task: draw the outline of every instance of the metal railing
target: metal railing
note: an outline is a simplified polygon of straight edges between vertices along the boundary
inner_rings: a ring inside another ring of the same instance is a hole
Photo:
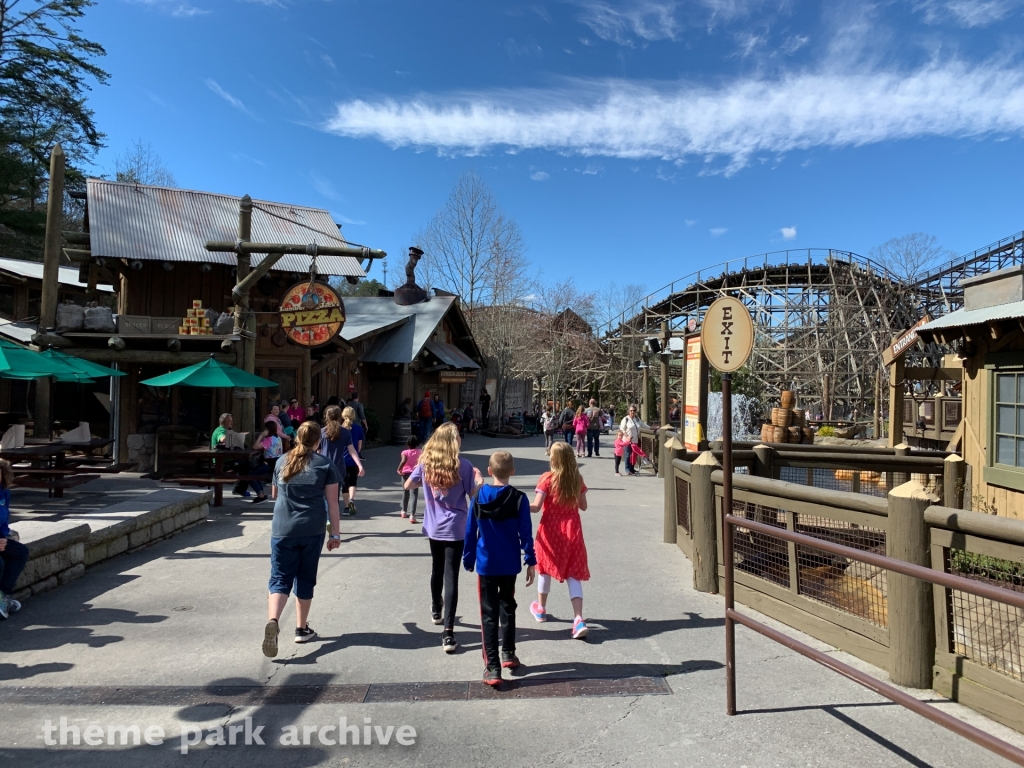
[[[1024,609],[1024,593],[1009,590],[984,582],[910,563],[744,517],[737,516],[723,507],[722,521],[726,614],[726,634],[727,714],[736,715],[735,624],[740,624],[828,668],[890,700],[932,721],[1017,764],[1024,766],[1024,751],[912,696],[735,610],[734,594],[735,574],[734,534],[737,529],[819,551],[854,562],[862,563],[993,602]]]

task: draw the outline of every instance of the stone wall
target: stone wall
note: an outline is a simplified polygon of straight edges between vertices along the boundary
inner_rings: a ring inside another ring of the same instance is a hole
[[[137,465],[137,472],[151,472],[154,468],[155,460],[156,434],[135,434],[127,435],[128,458],[127,463],[131,465]]]
[[[37,521],[22,521],[12,526],[18,533],[22,543],[29,547],[30,558],[16,585],[14,597],[20,600],[49,590],[82,576],[86,568],[123,553],[131,553],[206,520],[213,494],[209,491],[182,489],[162,489],[149,494],[95,511],[78,513],[69,510],[59,522]]]

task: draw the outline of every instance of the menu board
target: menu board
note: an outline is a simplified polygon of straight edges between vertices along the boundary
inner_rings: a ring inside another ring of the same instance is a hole
[[[685,448],[690,451],[697,451],[702,436],[702,426],[700,422],[700,409],[702,361],[701,338],[697,336],[687,338],[685,350],[686,363],[683,423],[683,435]]]

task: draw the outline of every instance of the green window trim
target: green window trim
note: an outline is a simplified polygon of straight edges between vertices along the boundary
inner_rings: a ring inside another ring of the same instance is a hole
[[[1016,470],[1001,466],[987,466],[983,468],[983,477],[986,484],[1007,488],[1012,490],[1024,492],[1024,469],[1020,470]]]
[[[987,356],[985,368],[990,371],[986,465],[983,469],[983,476],[986,483],[1024,492],[1024,357],[1019,353],[1001,353]]]

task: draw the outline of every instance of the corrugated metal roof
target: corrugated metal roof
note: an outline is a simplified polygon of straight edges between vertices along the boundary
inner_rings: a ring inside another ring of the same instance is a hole
[[[994,321],[1024,318],[1024,301],[1018,301],[975,310],[960,309],[929,322],[918,329],[919,332],[926,332],[952,328],[961,328],[975,325],[979,325]]]
[[[42,280],[43,272],[43,263],[16,259],[0,258],[0,270],[32,279]],[[59,284],[83,288],[87,288],[87,284],[79,281],[79,272],[78,268],[60,267],[58,279]],[[105,292],[111,292],[110,287],[99,288]]]
[[[433,341],[427,341],[424,346],[429,351],[443,362],[457,369],[480,369],[479,365],[456,347],[445,343]]]
[[[37,325],[23,322],[13,322],[0,318],[0,336],[8,338],[21,344],[27,345],[31,344],[32,337],[37,331]]]
[[[148,260],[237,264],[234,253],[210,253],[204,246],[207,241],[236,241],[240,197],[197,191],[88,179],[87,184],[89,224],[92,254],[99,257]],[[332,246],[347,245],[327,210],[253,200],[252,236],[253,242],[276,242],[288,244]],[[325,275],[365,277],[365,273],[354,257],[318,256],[318,271]],[[273,271],[309,273],[309,257],[304,255],[286,255],[274,265]],[[264,255],[252,255],[253,266],[257,265]]]
[[[391,329],[409,321],[410,316],[406,315],[397,317],[387,316],[354,314],[349,310],[351,299],[345,299],[346,320],[340,334],[344,340],[353,343],[371,335]]]
[[[346,312],[356,315],[396,319],[407,317],[408,321],[397,327],[380,334],[360,358],[360,362],[391,364],[389,363],[408,364],[415,360],[432,334],[456,301],[454,297],[442,297],[434,296],[429,301],[407,306],[396,305],[390,298],[368,297],[354,297],[345,299]]]

